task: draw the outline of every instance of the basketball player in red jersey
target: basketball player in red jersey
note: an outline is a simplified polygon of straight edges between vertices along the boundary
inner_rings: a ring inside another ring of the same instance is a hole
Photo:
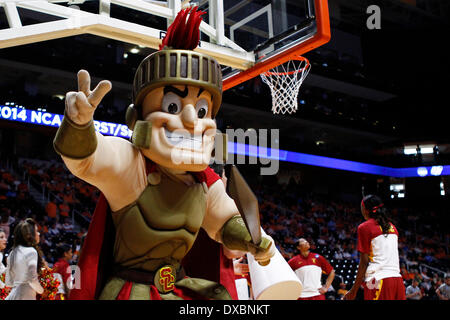
[[[360,253],[360,261],[357,274],[356,279],[352,287],[344,297],[345,300],[354,300],[358,290],[364,281],[364,300],[405,300],[405,288],[400,272],[398,250],[398,232],[396,228],[389,220],[387,216],[387,210],[379,197],[374,195],[369,195],[364,197],[361,203],[361,208],[362,214],[366,221],[358,226],[357,234],[358,238],[357,243],[357,248]]]
[[[310,245],[307,240],[302,238],[298,240],[298,248],[300,254],[290,259],[288,263],[294,271],[303,285],[303,289],[298,300],[325,300],[325,294],[330,286],[335,276],[335,271],[328,261],[322,256],[316,253],[310,252]],[[322,287],[321,280],[322,272],[328,275],[326,282]]]

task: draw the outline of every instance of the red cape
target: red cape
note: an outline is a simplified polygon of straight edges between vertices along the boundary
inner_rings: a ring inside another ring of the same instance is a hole
[[[110,275],[113,264],[113,250],[115,238],[115,228],[111,216],[111,211],[106,199],[102,193],[95,210],[83,245],[78,263],[80,271],[80,280],[79,287],[75,282],[75,288],[70,291],[69,300],[94,300],[98,298]],[[182,262],[188,276],[193,277],[197,277],[217,282],[226,287],[232,298],[237,300],[237,293],[234,278],[234,272],[232,260],[225,257],[223,253],[223,249],[221,245],[208,237],[205,231],[201,229],[193,246]],[[194,174],[198,182],[206,182],[208,187],[220,178],[209,166],[206,170]],[[147,172],[152,172],[154,167],[150,166]]]
[[[232,259],[228,259],[223,252],[223,246],[209,237],[204,229],[201,229],[192,248],[184,258],[182,264],[188,276],[210,280],[221,284],[228,290],[233,300],[238,300],[233,263]]]

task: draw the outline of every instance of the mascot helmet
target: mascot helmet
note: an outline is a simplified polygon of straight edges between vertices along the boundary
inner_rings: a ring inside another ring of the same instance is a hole
[[[212,57],[205,54],[193,51],[197,46],[199,42],[200,36],[199,26],[202,20],[201,16],[206,12],[197,11],[198,7],[194,7],[181,10],[172,24],[168,28],[167,33],[160,46],[160,50],[151,54],[144,59],[138,67],[134,77],[132,97],[133,104],[129,106],[126,115],[126,123],[132,131],[135,123],[141,116],[141,105],[146,95],[153,89],[167,85],[190,85],[200,87],[210,92],[213,98],[213,104],[212,117],[215,117],[220,107],[222,98],[222,74],[220,64]]]

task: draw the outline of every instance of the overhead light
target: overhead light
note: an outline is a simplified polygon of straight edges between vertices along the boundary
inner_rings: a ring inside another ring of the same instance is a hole
[[[411,145],[407,146],[404,146],[404,150],[403,151],[405,155],[413,155],[417,154],[417,145]],[[431,154],[433,153],[433,149],[435,145],[419,145],[421,155],[422,154]]]
[[[51,97],[56,98],[61,100],[64,100],[65,96],[61,94],[56,94]]]
[[[412,155],[416,154],[416,148],[412,148],[406,147],[404,149],[404,154],[407,155]]]
[[[142,45],[138,45],[139,48],[144,48],[146,47]]]
[[[141,51],[137,48],[132,48],[131,50],[130,48],[130,53],[136,54],[140,52]]]
[[[390,190],[393,191],[398,191],[396,192],[403,190],[404,190],[404,184],[391,184],[390,186]]]
[[[418,168],[417,169],[417,174],[422,177],[426,177],[424,176],[428,175],[428,171],[426,167],[420,167]]]
[[[433,147],[421,147],[421,153],[424,154],[432,154],[433,152]]]
[[[431,175],[436,176],[440,176],[443,170],[443,166],[433,166],[430,171]]]
[[[128,54],[126,53],[124,53],[123,56],[124,59],[128,58]]]
[[[325,144],[325,142],[321,140],[317,141],[316,140],[316,145],[319,146]]]

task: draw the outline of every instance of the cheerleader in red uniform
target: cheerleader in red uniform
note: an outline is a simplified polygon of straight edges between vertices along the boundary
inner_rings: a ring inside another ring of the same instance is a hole
[[[361,203],[361,212],[366,221],[358,226],[357,233],[357,248],[360,253],[360,261],[357,274],[356,279],[352,287],[344,297],[345,300],[354,300],[358,290],[363,283],[364,290],[364,300],[405,300],[405,287],[400,272],[398,250],[398,232],[395,226],[389,221],[388,212],[380,198],[374,195],[369,195],[364,197]]]

